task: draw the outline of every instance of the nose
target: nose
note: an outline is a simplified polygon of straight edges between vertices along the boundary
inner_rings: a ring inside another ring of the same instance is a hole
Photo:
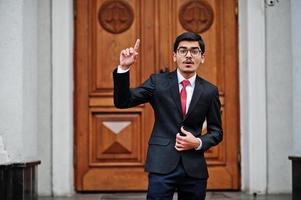
[[[191,58],[192,56],[191,52],[192,51],[188,50],[186,56],[187,57]]]

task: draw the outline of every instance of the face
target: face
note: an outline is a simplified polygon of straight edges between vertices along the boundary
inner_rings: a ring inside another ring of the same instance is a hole
[[[173,61],[177,63],[177,66],[180,71],[180,72],[186,79],[189,78],[195,74],[200,64],[204,63],[205,59],[205,57],[200,51],[198,54],[198,50],[200,50],[199,42],[195,41],[181,41],[179,44],[178,49],[177,51],[173,53]],[[185,53],[186,52],[188,53],[184,56]],[[185,50],[189,49],[186,51]]]

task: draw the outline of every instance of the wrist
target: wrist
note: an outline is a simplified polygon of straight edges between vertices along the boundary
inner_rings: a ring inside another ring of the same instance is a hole
[[[200,145],[200,140],[197,138],[195,138],[194,147],[196,150]]]
[[[130,65],[128,66],[120,64],[119,63],[119,67],[123,70],[126,70],[130,68]]]
[[[197,141],[198,146],[197,144],[194,149],[196,150],[200,150],[202,146],[202,140],[200,138],[196,138],[196,139],[198,142]]]
[[[117,73],[125,73],[129,71],[130,69],[131,68],[123,69],[119,64],[117,67]]]

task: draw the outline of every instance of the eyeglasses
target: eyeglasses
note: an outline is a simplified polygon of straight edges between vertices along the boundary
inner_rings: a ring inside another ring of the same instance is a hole
[[[189,49],[181,47],[177,49],[178,54],[183,57],[185,57],[187,55],[188,51],[190,52],[191,56],[195,57],[201,54],[203,52],[198,48],[193,48]]]

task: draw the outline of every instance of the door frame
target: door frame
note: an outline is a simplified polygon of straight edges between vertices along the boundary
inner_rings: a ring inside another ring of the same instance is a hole
[[[220,36],[223,41],[221,48],[229,51],[224,53],[222,63],[226,69],[232,69],[230,70],[222,70],[224,81],[223,87],[226,94],[222,94],[222,101],[225,99],[224,109],[227,110],[224,125],[225,132],[231,134],[225,134],[224,138],[227,143],[227,149],[231,151],[226,151],[228,163],[227,167],[232,174],[230,174],[238,180],[232,181],[232,185],[226,186],[226,188],[239,189],[240,187],[240,161],[239,157],[240,153],[239,144],[240,139],[239,134],[239,97],[238,44],[238,19],[234,12],[237,9],[236,0],[234,0],[225,2],[222,6],[224,10],[231,10],[233,13],[228,15],[223,12],[221,14],[223,17],[223,26],[228,28],[223,30]],[[83,163],[75,162],[75,183],[77,190],[81,191],[83,189],[81,177],[77,174],[83,174],[89,162],[87,158],[84,158],[80,155],[88,155],[88,151],[85,147],[88,143],[88,138],[83,136],[83,133],[90,129],[88,127],[88,117],[81,118],[80,116],[85,114],[87,103],[89,100],[89,89],[87,69],[84,67],[89,65],[91,52],[88,32],[83,30],[88,30],[90,22],[88,9],[89,3],[86,2],[88,1],[78,0],[76,2],[76,13],[82,13],[80,18],[76,18],[75,23],[75,55],[74,59],[75,63],[75,68],[74,72],[75,78],[74,108],[75,110],[74,117],[75,136],[74,141],[75,161],[77,156]],[[209,181],[209,187],[218,189],[217,185],[210,185],[210,179]],[[79,120],[85,120],[80,123],[75,123]],[[81,80],[81,84],[77,84],[79,78]],[[212,168],[212,170],[216,170],[218,168]],[[231,68],[227,68],[227,66],[231,66]],[[76,151],[81,148],[81,151]],[[81,74],[81,76],[76,75]]]

